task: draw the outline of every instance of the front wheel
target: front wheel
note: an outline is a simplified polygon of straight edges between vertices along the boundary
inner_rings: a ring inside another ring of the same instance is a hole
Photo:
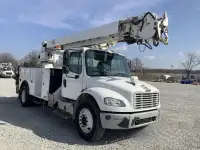
[[[76,126],[80,136],[85,140],[89,142],[92,142],[100,140],[103,136],[104,135],[105,129],[102,128],[100,120],[100,115],[97,107],[94,105],[87,103],[80,105],[77,111],[75,120]]]

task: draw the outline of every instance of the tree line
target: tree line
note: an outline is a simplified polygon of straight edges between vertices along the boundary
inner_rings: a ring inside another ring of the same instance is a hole
[[[186,78],[190,78],[191,74],[195,72],[199,73],[198,71],[194,71],[195,68],[200,65],[200,55],[195,52],[190,52],[185,54],[185,57],[184,61],[180,62],[181,65],[183,69],[177,69],[174,71],[185,74]],[[141,71],[141,70],[145,68],[142,66],[144,66],[144,65],[140,59],[136,57],[137,58],[132,59],[130,62],[131,71],[137,72],[136,73]],[[165,71],[169,72],[169,70],[171,70],[170,72],[172,71],[173,67],[173,65],[168,66],[172,69],[150,69],[146,68],[144,69],[150,71],[151,72],[155,71],[156,72],[158,73],[167,72]]]

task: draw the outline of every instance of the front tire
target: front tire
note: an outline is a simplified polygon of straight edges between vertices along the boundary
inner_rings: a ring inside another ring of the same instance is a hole
[[[103,137],[105,131],[106,130],[102,128],[100,118],[99,108],[92,102],[87,101],[89,102],[85,103],[80,104],[80,105],[77,110],[75,121],[76,126],[80,136],[85,140],[89,142],[93,142],[98,141]]]
[[[30,104],[31,103],[29,94],[29,90],[27,86],[25,85],[21,88],[20,92],[20,96],[19,96],[21,104],[23,107],[28,107]]]

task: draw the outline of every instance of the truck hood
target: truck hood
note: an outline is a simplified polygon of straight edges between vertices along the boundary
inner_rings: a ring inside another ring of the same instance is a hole
[[[143,82],[134,77],[130,78],[120,77],[112,77],[108,76],[106,77],[93,77],[88,79],[87,84],[87,88],[98,87],[100,87],[112,90],[121,94],[125,96],[126,97],[125,95],[130,94],[137,92],[141,93],[146,92],[158,92],[159,90],[153,86],[145,82]]]

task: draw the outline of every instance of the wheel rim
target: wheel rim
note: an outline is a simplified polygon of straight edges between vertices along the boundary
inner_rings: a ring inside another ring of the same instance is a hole
[[[89,109],[85,108],[84,108],[80,111],[79,118],[79,125],[82,131],[86,133],[92,132],[91,131],[93,127],[93,118],[91,113]]]
[[[23,103],[25,103],[26,99],[26,94],[25,90],[22,90],[21,97],[22,104]]]

